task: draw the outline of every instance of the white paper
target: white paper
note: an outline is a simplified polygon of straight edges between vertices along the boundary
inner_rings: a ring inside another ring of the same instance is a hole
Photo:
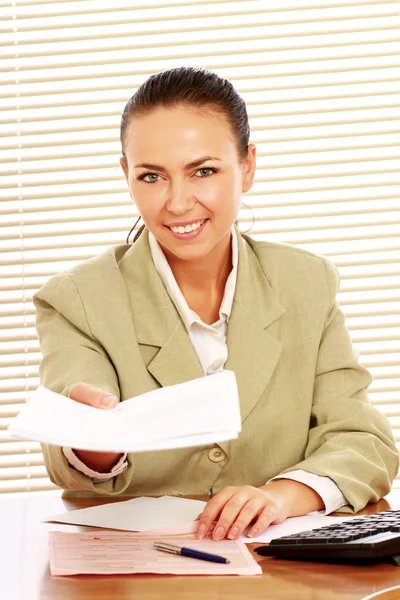
[[[216,374],[172,386],[164,387],[119,403],[113,410],[98,409],[74,401],[40,386],[20,413],[9,427],[12,436],[62,446],[94,451],[123,452],[135,452],[205,445],[236,438],[241,429],[239,400],[235,374],[227,370]]]
[[[165,496],[159,498],[141,497],[122,502],[110,503],[99,506],[75,510],[52,516],[47,518],[47,522],[57,522],[75,525],[93,526],[108,529],[116,529],[130,531],[148,531],[170,527],[182,526],[179,532],[184,535],[197,529],[193,522],[204,509],[206,502],[178,497]],[[339,516],[335,517],[325,516],[321,514],[312,513],[308,515],[288,518],[281,524],[269,526],[265,532],[256,537],[248,538],[246,534],[250,527],[246,528],[240,539],[246,543],[268,543],[273,539],[338,523],[360,517]]]
[[[273,539],[283,537],[305,531],[313,530],[317,528],[339,523],[349,519],[358,518],[356,517],[343,516],[334,517],[319,515],[309,515],[288,518],[283,523],[275,525],[270,525],[265,532],[256,537],[250,538],[246,537],[246,529],[241,539],[246,543],[260,542],[264,543],[268,543]]]
[[[192,523],[203,510],[207,502],[176,497],[165,496],[160,498],[141,497],[122,502],[110,503],[99,506],[75,510],[49,517],[45,520],[77,525],[81,525],[124,530],[129,531],[148,531],[188,523]]]

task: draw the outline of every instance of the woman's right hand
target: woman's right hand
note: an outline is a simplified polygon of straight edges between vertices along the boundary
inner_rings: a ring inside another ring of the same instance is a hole
[[[105,410],[114,408],[118,403],[118,399],[115,395],[105,392],[96,386],[84,383],[80,383],[75,385],[70,389],[69,398],[80,403],[92,406],[92,407]],[[96,452],[84,450],[72,449],[75,454],[86,466],[95,471],[101,473],[107,473],[111,471],[112,467],[118,463],[122,455],[121,453],[107,452]]]

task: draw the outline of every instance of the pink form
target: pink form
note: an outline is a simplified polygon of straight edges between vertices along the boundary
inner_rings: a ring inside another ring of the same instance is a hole
[[[49,533],[50,570],[53,576],[60,576],[82,574],[122,574],[149,573],[187,575],[195,574],[214,575],[260,575],[262,570],[241,539],[216,542],[207,538],[198,541],[194,532],[197,525],[195,522],[176,527],[171,527],[153,531],[136,533],[123,531],[95,530],[91,532],[69,533],[53,531]],[[230,560],[230,564],[219,564],[166,553],[156,550],[153,546],[154,541],[163,541],[180,546],[184,546],[226,557]]]

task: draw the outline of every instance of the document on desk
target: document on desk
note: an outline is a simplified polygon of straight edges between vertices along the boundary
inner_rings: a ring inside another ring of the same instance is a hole
[[[160,532],[160,537],[155,531],[138,533],[125,532],[98,531],[91,533],[67,533],[54,531],[49,533],[49,547],[50,571],[53,576],[61,576],[83,574],[123,574],[146,573],[186,575],[258,575],[262,573],[261,568],[241,540],[215,542],[210,539],[198,540],[194,533],[183,536],[169,535]],[[216,563],[158,551],[152,544],[160,541],[179,546],[185,546],[201,551],[219,555],[229,559],[229,564]]]
[[[179,497],[166,496],[158,498],[140,497],[120,502],[114,502],[82,509],[73,510],[60,514],[51,516],[46,519],[47,522],[58,522],[76,525],[80,525],[129,531],[145,531],[187,524],[187,531],[193,531],[193,522],[204,509],[206,502]]]
[[[298,533],[315,529],[321,527],[339,523],[345,520],[359,518],[357,517],[342,516],[334,517],[321,515],[310,514],[298,517],[293,517],[286,519],[283,523],[275,525],[270,525],[263,533],[256,537],[250,538],[246,537],[246,531],[251,528],[249,526],[242,536],[242,540],[246,543],[251,543],[255,542],[260,543],[269,543],[272,539],[279,538]]]
[[[40,386],[9,428],[12,436],[56,445],[95,451],[116,452],[137,452],[205,445],[237,438],[241,428],[240,407],[236,380],[234,372],[228,370],[175,385],[161,388],[121,402],[114,409],[104,410],[81,404]]]

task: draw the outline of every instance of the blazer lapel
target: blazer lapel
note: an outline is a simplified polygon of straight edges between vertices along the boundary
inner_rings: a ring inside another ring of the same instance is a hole
[[[267,279],[253,250],[248,242],[237,232],[239,255],[237,281],[233,304],[228,326],[227,340],[228,350],[228,358],[225,368],[235,372],[239,393],[242,423],[243,423],[262,395],[276,367],[282,348],[282,343],[268,331],[269,327],[285,313]],[[229,441],[218,444],[229,454]]]
[[[204,376],[202,369],[185,327],[157,272],[151,257],[148,240],[148,231],[144,230],[141,236],[124,257],[124,273],[129,293],[136,338],[139,344],[155,346],[161,348],[152,361],[147,365],[147,369],[159,383],[162,387],[180,383]]]
[[[158,353],[153,360],[148,366],[148,370],[162,386],[169,386],[205,376],[186,330],[180,317]]]

